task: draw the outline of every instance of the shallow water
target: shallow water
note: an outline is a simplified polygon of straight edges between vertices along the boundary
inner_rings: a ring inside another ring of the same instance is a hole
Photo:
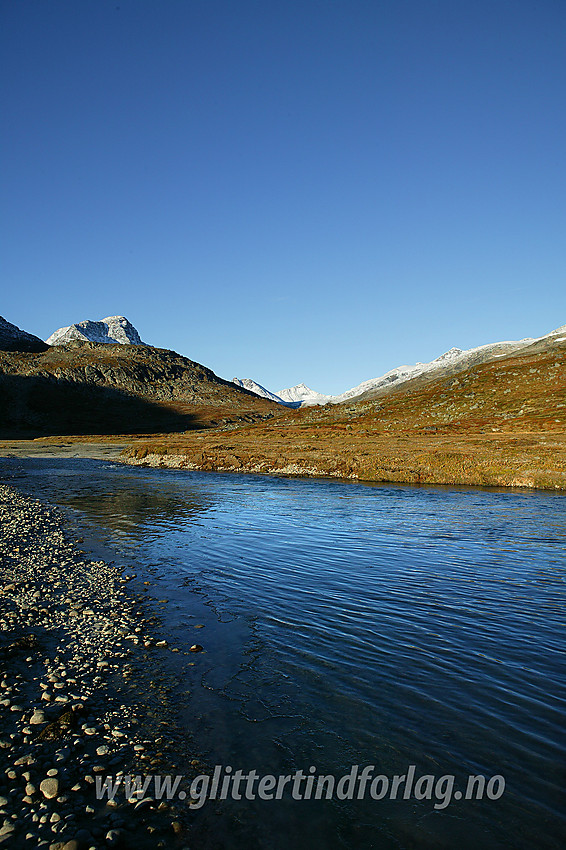
[[[208,802],[194,814],[198,847],[255,848],[559,848],[566,836],[562,791],[566,750],[564,652],[566,500],[552,493],[382,485],[133,468],[107,462],[76,460],[2,460],[0,471],[15,476],[13,484],[72,510],[94,538],[139,572],[139,582],[151,575],[153,598],[170,600],[161,604],[164,635],[181,650],[199,641],[205,648],[190,667],[177,662],[179,713],[208,764],[279,776],[302,771],[342,777],[355,765],[375,765],[374,775],[402,775],[414,764],[416,775],[455,775],[455,786],[464,790],[468,774],[503,775],[506,789],[499,799],[453,800],[444,808],[434,808],[442,799],[293,800]]]

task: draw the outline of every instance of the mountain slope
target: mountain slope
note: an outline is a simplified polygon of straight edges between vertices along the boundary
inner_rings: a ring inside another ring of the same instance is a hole
[[[135,327],[124,316],[113,316],[97,321],[86,320],[57,330],[46,340],[48,344],[54,346],[64,345],[75,340],[111,344],[144,345]]]
[[[235,377],[231,380],[236,386],[240,386],[261,397],[269,399],[280,404],[286,404],[286,402],[277,395],[271,392],[261,385],[249,378],[240,379]]]
[[[539,338],[526,338],[522,340],[492,343],[465,350],[454,347],[430,362],[399,366],[378,377],[367,380],[339,395],[331,396],[320,394],[303,384],[276,393],[283,399],[298,402],[300,406],[338,404],[363,396],[374,391],[392,388],[421,375],[437,376],[454,374],[463,369],[523,350],[540,340],[553,339],[566,335],[566,324]]]
[[[281,413],[280,406],[218,377],[209,369],[174,352],[145,346],[84,342],[75,341],[66,346],[55,346],[40,354],[0,352],[0,430],[10,435],[146,433],[209,427],[229,422],[252,421]]]
[[[5,351],[38,352],[45,351],[49,346],[39,338],[21,329],[0,316],[0,350]]]
[[[467,350],[454,348],[429,363],[418,363],[414,366],[401,367],[377,379],[363,383],[334,399],[341,402],[351,399],[370,398],[381,390],[393,388],[397,385],[421,377],[432,380],[450,376],[474,366],[495,361],[501,358],[528,351],[539,342],[543,345],[547,342],[551,345],[562,336],[566,336],[566,326],[563,326],[538,339],[528,338],[518,341],[508,341],[484,345]]]
[[[271,422],[239,427],[227,433],[217,430],[195,435],[171,436],[159,445],[147,440],[131,448],[129,462],[245,472],[345,477],[364,480],[417,483],[541,487],[566,489],[566,333],[537,341],[516,352],[465,368],[451,375],[420,375],[393,388],[380,388],[364,399],[338,405],[302,408],[292,414],[286,413]]]

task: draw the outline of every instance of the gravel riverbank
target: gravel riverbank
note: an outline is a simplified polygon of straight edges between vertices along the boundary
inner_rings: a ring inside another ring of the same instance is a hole
[[[44,847],[53,850],[112,847],[139,848],[188,847],[190,807],[183,803],[125,794],[123,790],[112,800],[96,798],[100,778],[163,774],[175,766],[170,755],[176,746],[172,715],[167,706],[167,687],[159,677],[159,654],[168,650],[151,632],[152,619],[146,612],[148,595],[134,593],[126,568],[89,558],[65,532],[59,512],[6,486],[0,485],[0,843],[10,848]]]

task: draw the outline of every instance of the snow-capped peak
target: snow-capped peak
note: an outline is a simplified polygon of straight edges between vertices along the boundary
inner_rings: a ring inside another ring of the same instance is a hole
[[[284,402],[298,402],[302,405],[324,404],[333,397],[321,394],[313,390],[303,383],[301,383],[290,388],[284,389],[276,393]]]
[[[456,359],[463,353],[464,350],[454,347],[438,357],[432,362],[436,363],[443,362]],[[426,365],[424,364],[416,364],[419,365]]]
[[[283,401],[294,402],[299,406],[334,404],[356,398],[366,392],[398,385],[421,375],[448,374],[453,374],[454,370],[468,368],[472,366],[511,354],[535,343],[544,340],[560,342],[566,335],[566,324],[539,338],[526,338],[516,341],[506,341],[483,345],[466,350],[453,347],[430,362],[418,362],[413,365],[398,366],[378,378],[369,379],[339,395],[331,396],[320,394],[302,383],[288,389],[281,390],[277,394]]]
[[[111,316],[98,321],[86,320],[57,330],[45,341],[51,345],[64,345],[74,340],[87,341],[100,343],[144,345],[135,327],[124,316]]]
[[[249,378],[240,379],[236,377],[232,379],[232,383],[253,392],[257,395],[282,404],[286,403],[279,396],[271,392],[253,380]]]

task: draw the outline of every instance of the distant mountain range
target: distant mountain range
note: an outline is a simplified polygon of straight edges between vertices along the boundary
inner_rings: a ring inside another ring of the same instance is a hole
[[[331,397],[319,393],[313,390],[303,383],[301,383],[290,388],[281,390],[276,394],[285,402],[293,402],[296,406],[325,404],[329,401]]]
[[[566,324],[539,338],[489,344],[466,350],[452,348],[429,363],[400,366],[336,396],[323,395],[302,384],[273,393],[251,379],[224,380],[202,365],[171,351],[143,344],[137,331],[124,316],[112,316],[97,322],[81,322],[54,332],[47,343],[0,318],[0,438],[7,439],[93,435],[98,440],[110,435],[150,435],[147,441],[137,438],[130,452],[131,463],[192,469],[338,477],[393,482],[534,487],[566,490]]]
[[[459,371],[519,352],[539,341],[559,342],[566,339],[566,324],[541,337],[492,343],[465,350],[452,348],[430,362],[399,366],[376,378],[369,379],[338,395],[333,396],[320,393],[301,383],[274,393],[250,378],[233,378],[232,382],[219,380],[226,387],[235,386],[263,399],[291,408],[333,404],[368,398],[397,387],[416,378],[431,379],[452,375]],[[0,317],[0,351],[43,352],[50,346],[65,347],[82,343],[111,344],[151,347],[142,341],[136,328],[123,316],[110,316],[98,321],[87,320],[58,329],[44,342]]]
[[[284,404],[298,407],[340,403],[363,397],[370,397],[374,392],[394,387],[420,376],[439,377],[446,375],[517,352],[541,340],[560,341],[566,338],[566,324],[539,338],[527,338],[517,341],[508,341],[488,344],[466,350],[452,348],[431,362],[399,366],[378,377],[367,380],[341,394],[335,396],[320,394],[303,383],[272,393],[251,379],[234,379],[234,383],[244,386],[257,394]]]

